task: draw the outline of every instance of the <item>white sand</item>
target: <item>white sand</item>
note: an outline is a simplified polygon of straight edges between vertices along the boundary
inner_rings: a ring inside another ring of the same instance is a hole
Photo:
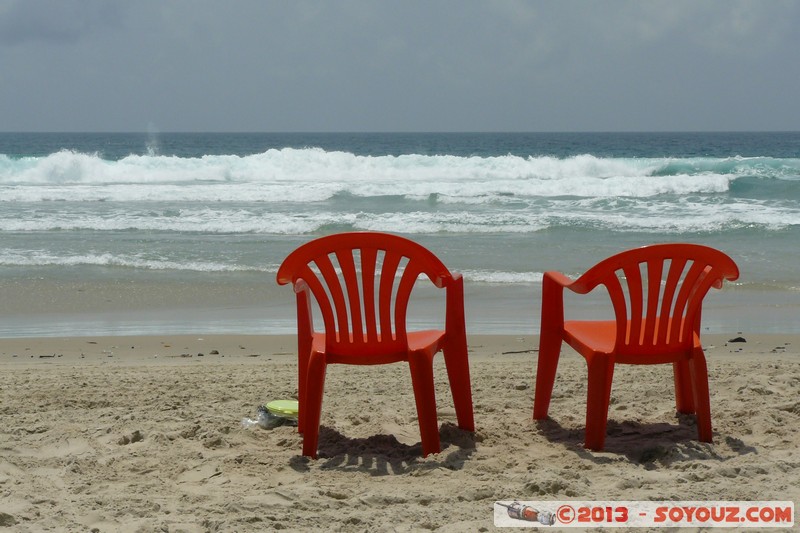
[[[709,336],[705,339],[709,363],[714,444],[698,443],[693,416],[675,416],[670,366],[619,367],[615,375],[605,452],[589,452],[582,447],[585,401],[585,363],[574,352],[565,351],[556,381],[550,420],[537,425],[531,419],[537,341],[536,337],[488,336],[470,337],[472,382],[477,430],[474,435],[457,430],[440,355],[436,370],[443,452],[423,459],[407,366],[329,367],[318,461],[301,457],[301,436],[288,425],[269,430],[241,427],[243,417],[255,417],[258,404],[296,396],[295,339],[291,336],[220,336],[0,339],[0,531],[202,532],[209,531],[492,531],[495,500],[789,500],[800,503],[800,337],[794,335],[746,336],[748,343],[726,344],[727,337]]]

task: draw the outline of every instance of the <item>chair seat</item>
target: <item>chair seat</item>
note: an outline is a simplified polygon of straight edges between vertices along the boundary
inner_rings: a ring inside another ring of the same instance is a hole
[[[616,321],[564,321],[564,340],[584,357],[590,357],[597,354],[614,354],[615,363],[632,364],[660,364],[676,362],[690,358],[692,352],[681,346],[656,346],[640,347],[633,353],[620,352],[616,348]],[[701,348],[699,335],[693,334],[693,349]]]
[[[565,321],[564,328],[564,338],[566,342],[580,353],[586,355],[587,351],[593,353],[611,353],[614,351],[616,335],[616,321]]]
[[[377,354],[371,353],[368,358],[350,353],[327,353],[327,362],[331,364],[362,364],[369,365],[408,361],[408,353],[423,352],[431,356],[439,351],[442,340],[445,336],[446,332],[442,330],[422,330],[420,331],[407,332],[408,352]],[[312,341],[312,351],[319,353],[325,353],[325,332],[315,332]]]

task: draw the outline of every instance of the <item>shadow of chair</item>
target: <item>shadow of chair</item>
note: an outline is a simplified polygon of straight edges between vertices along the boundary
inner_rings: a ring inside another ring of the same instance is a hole
[[[299,431],[303,433],[303,455],[316,458],[326,369],[328,364],[370,365],[407,362],[410,369],[420,429],[423,455],[440,452],[440,443],[434,387],[433,358],[439,350],[443,353],[459,428],[474,432],[474,423],[464,315],[463,279],[459,274],[451,273],[435,255],[421,245],[400,236],[374,232],[349,232],[318,238],[301,246],[289,254],[278,270],[277,279],[278,284],[293,284],[296,295],[298,330],[298,361]],[[427,277],[434,286],[445,291],[444,329],[413,331],[407,330],[407,314],[412,291],[421,277]],[[317,331],[314,326],[312,302],[316,305],[323,322],[323,331]]]
[[[585,446],[593,450],[602,450],[604,446],[613,373],[615,364],[672,364],[677,408],[680,413],[696,413],[699,439],[704,442],[712,442],[710,399],[706,361],[700,340],[701,309],[703,299],[711,287],[721,288],[723,280],[737,280],[739,273],[736,264],[724,253],[706,246],[676,243],[651,245],[617,254],[600,262],[574,281],[559,272],[545,272],[543,283],[541,330],[533,418],[537,420],[547,419],[562,343],[566,342],[586,360],[588,372],[586,415]],[[565,320],[564,288],[580,295],[587,294],[602,284],[608,291],[615,320],[587,321]]]

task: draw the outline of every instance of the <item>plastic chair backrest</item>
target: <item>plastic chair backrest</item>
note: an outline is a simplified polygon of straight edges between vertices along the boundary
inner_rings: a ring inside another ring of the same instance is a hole
[[[581,292],[588,292],[602,284],[607,289],[613,305],[617,325],[615,352],[621,354],[656,355],[692,347],[694,333],[699,333],[702,300],[711,287],[721,288],[723,280],[736,280],[739,274],[737,266],[731,258],[716,249],[696,244],[658,244],[622,252],[597,264],[576,281],[576,285],[585,287]]]
[[[418,277],[424,273],[436,287],[443,288],[452,280],[452,275],[442,262],[431,252],[417,243],[396,235],[373,232],[350,232],[323,237],[300,246],[285,259],[278,272],[277,279],[280,284],[293,283],[297,286],[304,282],[310,290],[319,307],[325,327],[326,350],[329,354],[362,357],[366,360],[408,350],[406,316],[412,290]]]

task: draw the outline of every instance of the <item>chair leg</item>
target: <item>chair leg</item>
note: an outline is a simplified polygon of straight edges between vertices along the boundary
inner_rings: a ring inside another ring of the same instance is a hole
[[[439,453],[441,449],[437,416],[432,361],[426,354],[412,353],[408,359],[414,392],[424,457],[432,453]]]
[[[443,348],[443,353],[459,428],[471,432],[475,432],[474,416],[467,345],[465,337],[449,341]]]
[[[689,365],[689,367],[694,394],[694,402],[696,410],[696,417],[698,429],[698,436],[700,441],[710,443],[713,441],[712,434],[712,428],[710,406],[710,396],[708,380],[707,364],[702,349],[696,349]]]
[[[309,357],[308,352],[299,351],[298,356],[298,432],[301,434],[305,432],[305,425],[307,405],[307,384]]]
[[[303,456],[317,458],[317,451],[322,404],[327,364],[323,354],[313,354],[309,359],[308,364],[304,408],[305,406],[303,442]]]
[[[678,412],[686,414],[691,414],[695,413],[695,407],[693,395],[693,388],[688,361],[684,360],[673,363],[673,368],[676,402],[676,408]]]
[[[585,440],[585,447],[592,450],[599,451],[603,449],[605,440],[610,396],[614,370],[614,362],[612,358],[605,356],[595,356],[587,360],[588,365],[588,377]]]
[[[547,418],[561,349],[562,341],[560,333],[550,332],[543,330],[540,336],[536,380],[533,416],[534,419],[539,420]]]

